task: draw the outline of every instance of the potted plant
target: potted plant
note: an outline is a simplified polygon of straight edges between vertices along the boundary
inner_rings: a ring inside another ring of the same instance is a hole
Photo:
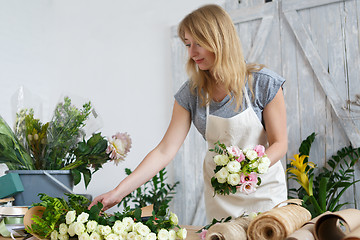
[[[44,192],[50,195],[57,195],[62,196],[64,192],[68,192],[72,193],[72,187],[80,182],[83,177],[86,188],[91,180],[92,174],[101,168],[103,164],[109,161],[113,161],[117,164],[125,158],[131,147],[131,139],[127,133],[117,133],[111,138],[106,138],[99,133],[93,133],[91,137],[87,139],[84,132],[84,128],[90,115],[93,110],[91,102],[83,104],[82,108],[78,108],[72,104],[70,97],[65,97],[63,102],[58,103],[55,109],[53,117],[49,122],[43,124],[40,120],[34,117],[34,111],[31,109],[22,109],[18,111],[15,126],[13,132],[0,115],[0,163],[5,163],[9,169],[9,172],[14,172],[19,174],[25,189],[24,192],[15,196],[15,205],[29,205],[38,198],[37,193]],[[42,187],[37,190],[30,189],[31,187]],[[58,189],[60,189],[59,193],[55,194]],[[38,179],[34,180],[35,175]]]

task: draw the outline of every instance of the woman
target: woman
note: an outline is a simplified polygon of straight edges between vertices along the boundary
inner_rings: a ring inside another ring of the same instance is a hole
[[[209,147],[213,147],[215,142],[220,141],[228,146],[236,145],[242,148],[259,144],[267,146],[266,153],[271,161],[271,166],[266,174],[262,175],[262,183],[255,193],[247,195],[239,192],[227,196],[217,195],[214,198],[210,180],[214,173],[213,155],[208,151],[204,161],[204,189],[207,215],[208,220],[230,216],[237,217],[243,213],[266,211],[287,198],[284,171],[279,160],[284,156],[287,150],[286,112],[282,90],[282,86],[285,80],[273,72],[258,65],[246,64],[242,52],[241,45],[234,26],[230,17],[222,8],[216,5],[206,5],[187,15],[179,25],[178,33],[188,50],[187,72],[190,78],[176,93],[171,122],[161,142],[148,154],[137,168],[114,189],[95,198],[90,206],[100,201],[104,206],[104,211],[120,202],[127,195],[152,177],[172,160],[185,139],[192,122],[207,141]]]

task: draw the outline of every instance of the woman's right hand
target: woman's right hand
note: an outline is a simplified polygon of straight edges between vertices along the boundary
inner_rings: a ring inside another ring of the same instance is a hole
[[[117,193],[116,189],[113,189],[113,190],[98,196],[92,201],[88,208],[89,209],[94,205],[95,205],[99,202],[101,202],[103,205],[102,211],[105,211],[110,208],[114,206],[119,203],[122,199],[122,198],[118,192]]]

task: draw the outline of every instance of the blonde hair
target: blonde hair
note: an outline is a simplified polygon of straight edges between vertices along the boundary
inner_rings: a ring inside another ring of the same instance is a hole
[[[178,27],[178,35],[185,44],[185,32],[188,32],[199,45],[209,51],[215,54],[215,58],[214,65],[210,71],[198,69],[197,64],[189,57],[186,65],[186,69],[191,81],[191,87],[192,91],[197,90],[202,101],[202,105],[206,105],[213,97],[213,88],[215,84],[220,84],[225,87],[228,95],[233,95],[236,101],[237,109],[242,105],[243,93],[243,89],[247,81],[253,96],[252,85],[252,72],[260,70],[264,66],[256,64],[246,64],[243,54],[241,43],[231,18],[224,9],[217,5],[210,4],[199,8],[186,16],[180,23]]]

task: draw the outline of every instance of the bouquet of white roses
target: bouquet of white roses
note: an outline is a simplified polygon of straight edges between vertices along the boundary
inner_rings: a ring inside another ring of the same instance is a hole
[[[259,175],[267,172],[271,162],[265,153],[265,147],[261,145],[258,145],[253,148],[241,149],[236,146],[228,146],[219,142],[215,142],[215,148],[208,150],[217,153],[214,157],[214,161],[216,165],[215,174],[211,179],[211,183],[214,189],[214,194],[227,195],[231,193],[235,194],[237,190],[244,193],[249,194],[257,190],[255,188],[261,184],[261,179]]]

